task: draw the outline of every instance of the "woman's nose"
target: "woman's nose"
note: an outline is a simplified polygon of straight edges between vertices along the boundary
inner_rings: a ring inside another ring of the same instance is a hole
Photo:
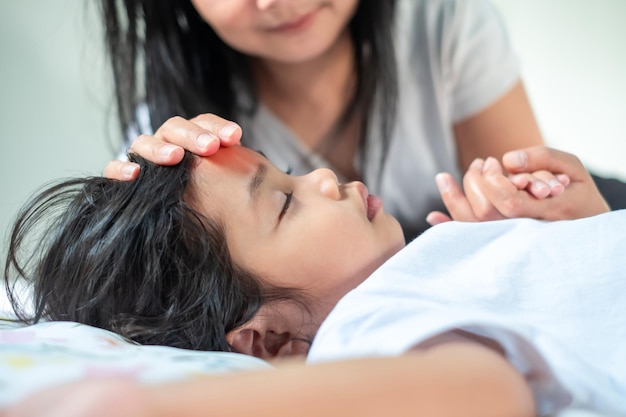
[[[336,175],[332,170],[325,168],[317,169],[306,175],[313,183],[318,189],[321,193],[330,198],[335,199],[339,199],[340,197],[339,183],[338,179]]]

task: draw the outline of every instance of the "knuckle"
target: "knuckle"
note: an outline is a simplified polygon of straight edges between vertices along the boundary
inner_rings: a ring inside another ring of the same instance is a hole
[[[180,116],[176,115],[169,118],[158,128],[155,134],[159,134],[163,132],[171,131],[173,130],[183,122],[186,120]]]
[[[523,215],[523,205],[520,199],[514,197],[510,197],[502,200],[500,207],[500,212],[506,217],[519,217]]]
[[[167,120],[164,124],[177,124],[182,122],[186,120],[180,116],[176,115],[177,116],[173,116],[168,119]]]
[[[492,210],[489,209],[484,207],[478,208],[480,209],[475,210],[475,217],[480,221],[485,221],[492,220],[493,218],[493,214]]]
[[[474,215],[479,221],[483,221],[492,219],[495,210],[492,205],[484,202],[483,203],[474,205],[473,209]]]
[[[142,134],[136,138],[131,145],[129,149],[129,150],[133,152],[145,145],[147,143],[149,143],[152,138],[152,136],[146,134]]]

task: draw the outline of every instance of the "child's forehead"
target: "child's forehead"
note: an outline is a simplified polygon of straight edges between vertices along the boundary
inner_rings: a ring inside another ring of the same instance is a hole
[[[250,177],[258,171],[260,164],[269,167],[273,166],[263,155],[263,154],[240,145],[220,148],[215,154],[204,157],[200,157],[193,170],[193,175],[198,183],[203,183],[208,180],[212,182],[217,178],[224,180],[232,180]]]
[[[269,162],[265,157],[263,153],[251,149],[241,145],[234,145],[227,147],[222,147],[213,155],[205,157],[209,162],[214,162],[217,164],[225,163],[227,165],[232,165],[237,163],[244,164],[257,164],[260,162]]]
[[[244,168],[248,166],[256,166],[262,162],[269,163],[262,154],[240,145],[235,145],[233,146],[220,148],[215,154],[208,156],[204,156],[200,158],[201,162],[199,165],[202,167],[209,167],[228,170],[240,168]]]

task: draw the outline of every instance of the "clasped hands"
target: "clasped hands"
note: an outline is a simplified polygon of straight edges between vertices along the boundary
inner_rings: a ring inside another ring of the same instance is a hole
[[[543,146],[536,146],[506,153],[500,162],[492,157],[474,160],[464,175],[462,188],[449,173],[439,173],[435,179],[443,201],[449,214],[437,211],[429,213],[427,220],[429,224],[434,225],[452,220],[472,222],[524,217],[545,220],[560,220],[587,217],[609,211],[609,207],[597,188],[592,178],[579,159],[574,155]]]

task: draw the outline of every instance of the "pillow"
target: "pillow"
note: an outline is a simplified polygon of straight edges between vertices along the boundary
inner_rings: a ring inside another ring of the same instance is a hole
[[[25,308],[27,313],[32,312],[31,302],[32,296],[32,286],[28,285],[25,280],[20,279],[13,284],[14,296],[16,296],[23,308]],[[17,318],[9,300],[5,287],[5,283],[3,280],[0,284],[0,326],[2,326],[2,319],[6,319],[8,320]]]
[[[272,366],[263,360],[238,353],[193,351],[163,346],[151,346],[135,344],[110,331],[72,322],[45,322],[30,326],[16,327],[5,321],[0,321],[0,409],[20,400],[38,390],[91,377],[128,377],[147,383],[155,383],[185,379],[195,376],[248,370],[267,369]]]

